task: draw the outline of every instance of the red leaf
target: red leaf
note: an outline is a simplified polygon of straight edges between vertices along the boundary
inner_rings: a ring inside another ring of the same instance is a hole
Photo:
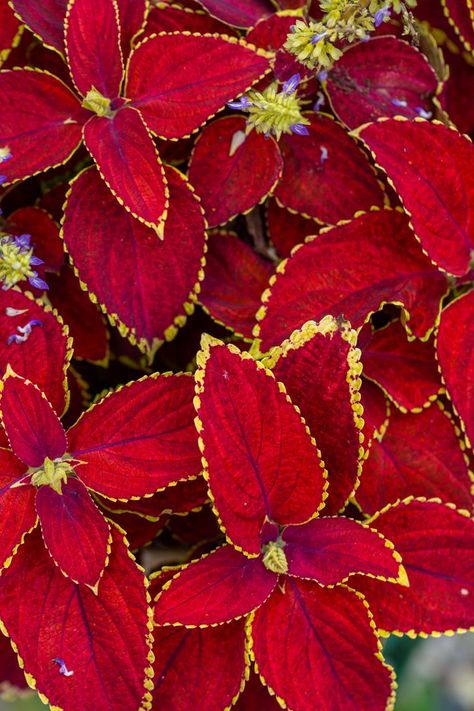
[[[325,586],[343,582],[356,573],[365,574],[393,582],[407,579],[400,562],[400,556],[394,551],[391,543],[362,523],[341,517],[333,518],[318,518],[302,526],[288,526],[281,535],[285,544],[284,550],[288,563],[288,574],[299,578],[312,579]]]
[[[232,705],[232,700],[238,695],[245,671],[245,632],[243,622],[234,621],[216,628],[201,629],[165,628],[156,628],[154,633],[155,675],[153,701],[155,708],[172,709],[176,711],[189,711],[190,698],[199,699],[199,705],[207,711],[219,711]],[[153,593],[158,582],[167,577],[162,575],[152,581]]]
[[[7,368],[7,371],[0,386],[1,396],[0,400],[2,421],[8,437],[13,452],[26,464],[31,467],[39,467],[46,458],[53,460],[62,456],[67,448],[67,439],[63,428],[51,405],[42,391],[29,381],[22,378]]]
[[[224,22],[230,25],[243,28],[251,27],[260,19],[269,15],[274,12],[274,8],[268,0],[198,0],[201,5],[212,15]]]
[[[19,21],[15,16],[7,0],[1,0],[0,5],[0,16],[1,20],[0,25],[0,66],[8,57],[11,49],[19,43],[22,32]]]
[[[156,602],[155,613],[155,622],[159,625],[177,624],[194,627],[224,623],[247,614],[264,603],[276,585],[279,576],[265,568],[260,558],[247,558],[228,544],[186,566],[169,582],[165,585]]]
[[[398,193],[411,219],[411,224],[424,249],[431,259],[443,269],[460,277],[468,271],[471,251],[474,246],[474,215],[471,208],[474,203],[474,178],[469,167],[474,158],[474,148],[469,140],[454,130],[443,125],[390,119],[360,128],[359,134],[368,146]]]
[[[0,518],[1,524],[0,547],[0,569],[4,566],[14,554],[17,547],[22,541],[22,537],[35,526],[37,518],[34,506],[35,490],[28,485],[10,488],[13,483],[26,475],[25,465],[16,458],[13,453],[6,449],[0,448],[0,455],[1,472],[0,477]]]
[[[408,226],[406,216],[397,211],[385,210],[365,214],[347,223],[331,229],[308,241],[292,254],[290,259],[279,264],[277,278],[270,291],[262,296],[264,305],[256,317],[263,322],[253,333],[262,339],[262,350],[266,351],[272,345],[277,344],[308,319],[318,320],[328,313],[337,317],[341,314],[351,322],[353,328],[358,329],[366,322],[370,314],[377,311],[385,301],[403,305],[408,327],[417,337],[424,338],[435,323],[447,285],[446,279],[423,254]]]
[[[452,25],[468,51],[471,53],[474,45],[474,31],[472,10],[472,6],[468,0],[443,0],[443,10],[448,17]]]
[[[50,308],[42,305],[31,297],[15,290],[11,289],[6,291],[0,289],[0,374],[3,375],[8,364],[19,375],[34,382],[46,395],[56,411],[61,414],[65,408],[66,393],[65,374],[72,352],[65,327]],[[30,333],[23,342],[7,344],[9,337],[15,334],[19,336],[30,321],[40,321],[41,325],[32,326]]]
[[[131,513],[113,513],[107,510],[106,514],[108,520],[117,523],[125,533],[131,550],[134,551],[146,546],[153,542],[163,531],[170,518],[166,515],[157,521],[150,521],[140,516],[135,515]]]
[[[454,301],[442,312],[439,330],[437,336],[437,354],[441,369],[441,373],[449,395],[462,421],[470,441],[474,443],[474,346],[472,329],[466,326],[471,322],[474,305],[474,291],[469,293]]]
[[[251,247],[244,243],[233,233],[221,232],[213,234],[209,237],[205,276],[199,296],[200,302],[214,319],[247,338],[251,338],[253,327],[255,323],[255,314],[259,305],[261,295],[273,270],[271,263],[260,257]]]
[[[286,580],[284,591],[277,587],[267,604],[257,611],[252,626],[253,654],[260,674],[271,689],[291,708],[300,711],[332,711],[339,708],[348,711],[379,711],[389,707],[388,700],[393,693],[391,669],[384,665],[377,636],[372,628],[369,613],[363,601],[357,598],[354,592],[342,587],[325,589],[312,582]]]
[[[417,110],[422,109],[427,112],[432,108],[430,100],[436,93],[438,82],[435,72],[423,54],[408,43],[394,37],[377,37],[367,41],[363,41],[348,47],[329,73],[327,84],[327,90],[332,107],[339,118],[350,128],[354,128],[370,121],[374,121],[380,117],[392,117],[400,115],[413,118],[418,115]]]
[[[389,508],[373,518],[369,524],[391,539],[402,556],[411,587],[384,584],[366,577],[353,578],[351,584],[357,587],[366,596],[378,627],[384,630],[401,634],[426,634],[471,628],[474,624],[472,597],[474,593],[474,569],[472,563],[474,552],[474,522],[466,515],[462,515],[447,505],[421,500],[407,501]]]
[[[78,479],[71,478],[64,484],[60,495],[51,487],[46,485],[38,488],[36,496],[36,508],[40,521],[44,542],[54,561],[65,575],[71,578],[74,582],[83,583],[92,588],[96,587],[105,568],[108,551],[109,537],[109,527],[93,502],[83,484]]]
[[[280,711],[281,707],[274,696],[270,696],[269,692],[255,673],[251,673],[243,691],[234,707],[236,711],[262,711],[263,708],[266,711]]]
[[[30,30],[43,41],[46,46],[56,49],[60,52],[64,52],[64,21],[67,5],[67,0],[44,0],[40,3],[33,3],[29,0],[10,0],[12,6],[21,19]]]
[[[364,425],[363,433],[365,440],[370,440],[375,436],[382,436],[386,429],[388,424],[390,409],[388,402],[380,388],[369,380],[362,379],[362,383],[361,392],[362,398]]]
[[[25,676],[18,663],[17,655],[13,652],[11,644],[7,637],[2,634],[0,636],[0,657],[1,661],[0,672],[0,698],[7,700],[15,699],[17,695],[21,697],[23,692],[27,693],[28,687]]]
[[[145,20],[145,16],[148,9],[146,0],[117,0],[117,4],[120,20],[119,24],[121,32],[121,42],[122,52],[125,59],[127,58],[132,48],[132,40],[136,34],[140,31],[144,24]]]
[[[22,207],[10,214],[6,220],[8,231],[18,235],[25,233],[30,234],[32,238],[31,243],[34,249],[34,254],[45,262],[45,270],[48,272],[58,272],[64,264],[64,251],[57,224],[45,210],[37,207]]]
[[[87,294],[81,289],[79,281],[75,276],[73,271],[69,266],[65,266],[59,276],[48,276],[49,289],[48,296],[53,306],[57,308],[68,327],[74,343],[74,358],[89,360],[96,363],[105,364],[108,358],[108,335],[104,320],[97,306],[89,299]]]
[[[102,508],[120,513],[132,513],[144,517],[148,520],[155,522],[168,515],[186,513],[202,507],[208,499],[206,483],[202,475],[188,480],[180,481],[149,497],[124,503],[97,497]]]
[[[195,145],[188,171],[189,178],[201,199],[209,226],[213,227],[225,223],[237,215],[248,211],[263,200],[272,190],[280,177],[283,164],[277,142],[271,137],[267,137],[254,131],[245,137],[246,120],[242,117],[230,116],[215,121],[206,127],[200,135]],[[233,144],[237,140],[238,148]]]
[[[267,224],[269,236],[279,255],[284,258],[290,256],[291,251],[296,245],[304,242],[306,237],[310,235],[315,235],[319,232],[320,228],[319,224],[312,220],[297,214],[294,214],[279,206],[276,200],[270,199],[267,203]]]
[[[47,73],[29,69],[19,69],[0,73],[0,92],[2,96],[8,96],[8,102],[3,102],[0,132],[0,145],[9,147],[13,158],[2,164],[2,172],[10,183],[64,163],[80,145],[83,113],[77,98],[62,82]]]
[[[339,325],[335,318],[328,317],[319,324],[310,321],[299,331],[295,332],[290,339],[274,350],[265,364],[273,369],[276,379],[284,383],[293,402],[300,410],[317,444],[328,472],[329,485],[325,513],[335,513],[344,507],[356,488],[363,453],[359,431],[362,425],[359,389],[361,366],[359,362],[359,351],[355,349],[356,335],[347,324]]]
[[[441,390],[441,383],[436,364],[434,347],[432,341],[408,340],[407,335],[400,321],[395,321],[385,328],[375,332],[367,347],[363,348],[364,375],[377,383],[397,406],[403,411],[418,411],[434,400]]]
[[[448,418],[436,404],[416,415],[403,415],[396,411],[392,413],[387,431],[382,440],[373,440],[368,457],[364,464],[361,482],[355,497],[365,513],[372,514],[386,505],[411,495],[417,496],[436,497],[459,506],[473,510],[472,493],[473,486],[466,463],[453,427]]]
[[[78,468],[77,473],[86,486],[108,497],[126,499],[148,495],[177,481],[198,474],[201,468],[193,420],[192,396],[193,390],[193,380],[183,375],[155,375],[131,383],[106,397],[98,404],[91,407],[68,432],[70,453],[73,457],[83,462]]]
[[[113,99],[118,96],[123,73],[123,67],[120,49],[120,33],[118,8],[115,0],[101,0],[100,4],[93,0],[69,0],[65,24],[65,39],[67,59],[72,79],[80,94],[85,96],[93,87],[107,98]]]
[[[269,17],[261,19],[248,33],[246,37],[247,41],[263,49],[271,51],[275,51],[281,48],[286,41],[287,37],[291,30],[291,26],[295,23],[295,16],[277,13],[274,13]]]
[[[159,240],[156,233],[129,216],[111,195],[95,170],[82,172],[74,181],[66,208],[63,229],[65,243],[81,279],[113,323],[118,321],[122,334],[126,335],[145,352],[152,353],[164,339],[171,340],[185,320],[181,313],[190,311],[190,302],[194,301],[196,286],[202,275],[201,270],[205,241],[205,223],[198,201],[184,178],[174,168],[166,168],[171,195],[170,209],[166,223],[164,240]]]
[[[308,113],[304,115],[310,119],[309,136],[283,135],[280,141],[280,146],[284,160],[283,174],[274,194],[281,205],[306,216],[317,219],[323,223],[334,224],[343,219],[352,218],[357,211],[367,210],[373,206],[384,206],[384,194],[367,159],[352,139],[341,126],[328,116],[318,114]]]
[[[87,588],[73,583],[62,575],[49,556],[38,533],[32,534],[20,549],[11,566],[0,578],[0,604],[3,622],[24,663],[30,683],[54,705],[68,711],[75,711],[80,708],[123,709],[138,709],[145,693],[147,699],[149,686],[147,601],[143,575],[137,568],[117,530],[113,529],[113,544],[109,564],[101,581],[97,595]],[[68,677],[60,673],[60,662],[64,662],[67,670],[74,673]]]
[[[229,27],[202,11],[198,12],[178,5],[168,5],[160,4],[152,7],[148,15],[145,30],[146,35],[156,34],[163,32],[184,31],[206,33],[223,33],[232,34],[232,30]]]
[[[281,391],[271,374],[245,353],[241,353],[233,346],[204,344],[204,351],[198,354],[197,389],[196,407],[210,491],[229,540],[250,555],[259,554],[261,545],[259,534],[266,519],[282,525],[301,523],[310,519],[324,503],[326,485],[324,468],[317,449],[298,413],[285,393]]]
[[[181,138],[191,133],[222,108],[229,101],[249,88],[269,70],[267,55],[241,40],[205,35],[201,36],[182,33],[167,33],[158,36],[145,38],[132,53],[127,72],[126,94],[132,101],[132,105],[139,109],[149,129],[163,138]]]
[[[158,224],[164,221],[168,204],[168,192],[163,167],[151,137],[139,113],[132,109],[122,109],[112,118],[95,116],[83,128],[84,142],[95,161],[102,177],[116,198],[123,207],[142,222],[158,231]]]

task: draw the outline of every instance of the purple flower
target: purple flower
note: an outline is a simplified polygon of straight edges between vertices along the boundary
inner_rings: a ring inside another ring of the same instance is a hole
[[[29,283],[34,287],[41,290],[48,290],[49,288],[46,282],[38,276],[37,272],[33,272],[31,276],[28,279]]]
[[[390,10],[388,6],[384,6],[384,7],[376,11],[374,15],[374,24],[376,28],[380,26],[385,20],[387,18],[390,16]]]
[[[317,100],[313,106],[313,110],[316,112],[320,110],[325,103],[325,97],[322,91],[317,92]]]
[[[415,111],[419,117],[426,119],[431,119],[433,115],[431,111],[426,110],[422,107],[417,107],[416,106]]]
[[[17,326],[18,333],[13,334],[8,337],[7,341],[7,345],[20,344],[26,341],[29,337],[32,331],[32,327],[42,327],[43,324],[41,320],[33,319],[24,326]]]
[[[0,186],[1,186],[7,181],[7,177],[4,175],[0,175]]]
[[[66,665],[63,659],[58,658],[54,658],[52,661],[59,665],[59,673],[65,676],[71,676],[75,673],[74,672],[67,669]]]
[[[301,74],[297,73],[293,75],[287,80],[283,83],[282,90],[285,94],[291,94],[295,92],[301,81]]]
[[[313,36],[310,41],[312,45],[313,44],[317,44],[320,41],[327,35],[327,31],[325,31],[314,35]]]
[[[319,81],[320,82],[326,81],[328,77],[328,71],[326,70],[322,70],[317,74],[317,78]]]
[[[232,109],[240,110],[244,110],[252,105],[252,103],[248,98],[248,97],[244,95],[240,99],[233,101],[227,103],[227,106]]]
[[[391,100],[392,105],[396,106],[397,107],[407,107],[407,101],[402,99],[398,99],[396,98]]]
[[[290,126],[291,131],[297,135],[308,136],[309,134],[308,128],[304,125],[299,123],[297,123]]]
[[[26,251],[30,249],[30,245],[31,235],[27,234],[23,234],[15,237],[14,238],[15,243],[21,250]]]

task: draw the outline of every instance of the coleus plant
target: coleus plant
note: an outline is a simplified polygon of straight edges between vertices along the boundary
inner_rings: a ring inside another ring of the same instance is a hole
[[[0,297],[1,455],[0,692],[32,686],[53,708],[168,709],[300,709],[393,708],[395,675],[383,657],[383,639],[387,634],[438,635],[473,629],[472,337],[467,327],[472,313],[472,144],[461,132],[474,126],[462,96],[472,90],[472,32],[468,1],[437,3],[256,0],[145,3],[140,0],[56,0],[39,5],[16,0],[0,3],[1,173]],[[95,304],[109,317],[107,330]]]

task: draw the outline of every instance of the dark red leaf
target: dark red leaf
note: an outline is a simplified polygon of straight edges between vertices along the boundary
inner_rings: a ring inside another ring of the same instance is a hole
[[[119,13],[121,36],[121,45],[124,58],[127,59],[132,47],[132,40],[144,25],[146,12],[149,10],[146,0],[117,0],[117,5]]]
[[[387,431],[382,440],[375,439],[372,443],[367,460],[364,463],[361,481],[355,497],[365,513],[372,514],[386,505],[411,495],[418,496],[437,497],[444,501],[472,510],[473,506],[472,494],[473,484],[454,429],[448,418],[436,404],[418,414],[404,415],[396,411],[392,412]]]
[[[394,37],[377,37],[367,41],[363,41],[348,47],[329,73],[327,84],[327,90],[331,104],[337,116],[350,128],[354,128],[370,121],[374,121],[380,117],[391,117],[399,115],[413,118],[419,115],[420,110],[427,112],[431,109],[431,99],[435,94],[439,83],[434,70],[420,51],[406,42]]]
[[[268,280],[273,271],[271,263],[263,259],[249,246],[241,241],[235,234],[228,232],[217,232],[209,237],[205,276],[199,296],[200,302],[213,318],[247,338],[251,338],[253,327],[255,323],[255,314],[259,306],[261,294],[268,284]]]
[[[250,555],[257,555],[260,551],[260,532],[266,519],[282,525],[307,521],[322,507],[326,494],[325,471],[317,449],[298,413],[285,393],[281,391],[272,375],[246,353],[240,353],[235,346],[225,346],[219,342],[213,344],[204,342],[204,350],[198,354],[197,389],[196,407],[199,419],[198,424],[210,491],[229,540]]]
[[[184,31],[206,33],[232,33],[232,29],[203,11],[197,11],[177,5],[168,5],[160,4],[152,7],[148,15],[144,34],[148,35],[163,32]]]
[[[43,538],[45,544],[54,561],[65,575],[76,582],[85,584],[92,588],[96,587],[105,568],[109,543],[109,527],[90,497],[84,485],[77,479],[69,478],[59,493],[49,486],[40,486],[37,491],[35,505],[40,520]]]
[[[272,697],[268,690],[262,683],[256,673],[251,673],[243,691],[234,707],[236,711],[266,711],[280,711],[281,707],[273,695]]]
[[[391,543],[362,523],[341,517],[318,518],[302,526],[288,526],[281,535],[285,544],[284,552],[288,562],[288,574],[295,577],[314,580],[325,586],[343,582],[356,573],[365,574],[393,582],[406,581],[406,575],[400,563],[400,556],[394,551]]]
[[[121,205],[135,217],[156,231],[161,237],[163,228],[160,224],[165,220],[168,203],[168,191],[163,167],[145,123],[137,111],[125,108],[119,111],[113,118],[94,116],[83,128],[84,143],[97,164],[101,176]]]
[[[191,133],[223,107],[229,101],[245,91],[269,70],[268,56],[261,50],[257,50],[242,40],[215,36],[185,34],[177,32],[148,37],[139,44],[131,55],[127,73],[126,95],[132,100],[132,105],[139,109],[149,129],[162,138],[181,138]]]
[[[12,370],[8,368],[1,384],[1,409],[2,421],[12,449],[16,456],[31,467],[40,467],[46,458],[53,460],[62,456],[67,448],[67,439],[63,428],[56,414],[43,392],[29,381],[17,376]]]
[[[48,276],[49,289],[48,296],[52,304],[60,313],[68,328],[73,339],[74,349],[74,358],[89,360],[96,363],[105,364],[108,358],[108,336],[103,317],[98,308],[89,298],[86,292],[82,290],[80,284],[73,271],[69,266],[65,266],[62,270],[60,275]]]
[[[260,558],[247,558],[228,544],[186,566],[168,583],[164,587],[157,599],[155,609],[155,622],[160,625],[167,624],[177,624],[194,627],[224,623],[247,614],[263,604],[277,584],[278,576],[265,568]]]
[[[173,168],[167,168],[166,172],[171,194],[170,209],[166,223],[164,240],[159,240],[156,233],[127,214],[112,196],[95,170],[87,170],[75,179],[66,209],[63,230],[65,244],[80,277],[114,325],[118,322],[121,332],[147,353],[153,353],[163,340],[171,340],[185,321],[184,313],[192,312],[191,303],[196,300],[195,292],[200,279],[205,243],[205,223],[198,201],[182,175]]]
[[[10,0],[15,11],[28,28],[45,43],[46,46],[56,49],[60,52],[64,52],[64,22],[67,5],[67,0],[42,0],[41,4],[31,3],[30,0]]]
[[[316,583],[286,579],[284,588],[277,588],[267,603],[256,613],[251,632],[253,643],[252,655],[265,682],[290,708],[300,711],[332,711],[337,708],[347,711],[379,711],[389,707],[389,697],[394,695],[391,669],[384,664],[379,643],[363,600],[358,599],[354,592],[342,587],[331,589],[320,588]],[[378,583],[387,587],[388,583]]]
[[[246,121],[243,117],[232,116],[220,119],[207,126],[200,135],[193,150],[188,172],[189,179],[202,201],[208,223],[210,227],[225,223],[237,215],[248,211],[263,200],[272,190],[280,177],[283,164],[278,145],[274,139],[253,131],[247,136],[245,135]]]
[[[11,700],[17,697],[22,697],[29,688],[26,681],[25,676],[19,665],[17,656],[13,651],[11,644],[8,638],[1,634],[0,639],[0,698],[7,700]]]
[[[468,0],[443,0],[442,5],[445,13],[450,21],[450,23],[462,41],[469,52],[473,52],[474,42],[474,27],[472,11],[472,6]]]
[[[267,222],[269,237],[276,249],[279,255],[283,258],[290,256],[291,250],[298,244],[303,243],[306,237],[310,235],[316,235],[320,229],[320,225],[313,220],[291,212],[286,209],[279,206],[276,200],[270,199],[267,203]]]
[[[471,322],[474,306],[474,290],[451,303],[442,313],[437,339],[437,354],[441,369],[441,373],[449,395],[462,421],[470,441],[474,443],[474,351],[473,330],[467,325]]]
[[[300,330],[293,333],[290,339],[274,350],[265,364],[273,369],[276,379],[284,383],[293,402],[300,410],[317,444],[328,472],[329,485],[325,513],[335,513],[344,507],[356,487],[363,454],[362,439],[359,432],[362,426],[360,398],[359,394],[361,365],[359,361],[360,352],[355,346],[357,336],[347,323],[341,325],[333,317],[327,317],[319,324],[310,321]]]
[[[275,51],[281,48],[286,41],[288,35],[296,19],[294,15],[275,13],[268,17],[261,19],[248,33],[246,37],[247,41],[263,49],[270,51]]]
[[[328,116],[318,114],[308,113],[304,115],[310,119],[309,136],[283,135],[279,143],[284,161],[283,175],[274,193],[280,204],[305,216],[314,218],[325,224],[334,224],[343,219],[352,218],[357,211],[367,210],[373,206],[384,206],[384,194],[366,157],[341,126]]]
[[[66,393],[65,374],[72,352],[67,332],[63,324],[49,307],[43,306],[31,297],[14,289],[0,291],[0,375],[4,374],[8,364],[19,375],[32,381],[46,394],[54,409],[60,414],[65,410]],[[29,335],[25,331],[25,327],[32,322],[41,322],[32,326]],[[14,335],[20,336],[21,340],[17,343],[13,341],[8,343],[9,338]]]
[[[200,4],[207,9],[209,13],[227,24],[238,27],[244,28],[253,26],[260,19],[274,12],[274,8],[269,0],[199,0]]]
[[[201,467],[196,434],[194,429],[192,404],[193,386],[192,378],[181,375],[159,375],[144,378],[131,383],[106,397],[98,404],[92,406],[68,432],[69,450],[72,456],[82,462],[76,472],[86,486],[107,497],[125,499],[144,497],[177,481],[199,474]]]
[[[12,48],[16,46],[19,42],[21,37],[22,31],[18,20],[10,6],[7,0],[1,0],[0,5],[0,67],[8,57]]]
[[[0,94],[8,97],[8,102],[2,102],[2,119],[0,129],[0,145],[9,147],[13,158],[2,164],[2,172],[10,183],[64,163],[79,146],[81,139],[81,126],[84,114],[76,97],[62,82],[49,74],[38,70],[19,69],[0,73]]]
[[[388,119],[361,128],[358,133],[371,150],[377,162],[387,174],[410,217],[412,226],[423,248],[432,260],[444,270],[459,277],[469,271],[470,255],[474,245],[474,178],[469,167],[474,158],[474,148],[469,140],[453,129],[440,124],[431,124],[425,121],[410,121],[398,119]]]
[[[0,518],[1,524],[0,547],[0,569],[11,559],[22,540],[23,536],[35,526],[37,518],[34,506],[35,492],[32,486],[27,485],[10,488],[13,483],[26,475],[25,466],[9,449],[0,448],[0,462],[1,466],[0,483]]]
[[[361,392],[363,409],[364,427],[363,432],[365,440],[370,440],[375,436],[381,436],[385,432],[388,422],[390,408],[387,400],[384,395],[382,390],[374,383],[363,378],[362,381]]]
[[[447,505],[421,500],[407,501],[391,507],[373,518],[370,525],[392,540],[401,555],[409,578],[410,586],[389,585],[364,577],[353,578],[351,583],[365,595],[378,627],[384,631],[402,634],[431,634],[435,632],[445,633],[451,630],[470,629],[474,624],[474,611],[472,601],[474,590],[474,569],[472,564],[474,553],[474,521],[467,515],[463,515]]]
[[[375,332],[369,343],[363,350],[364,375],[377,383],[397,406],[404,411],[408,410],[417,412],[436,398],[442,388],[436,364],[433,341],[408,340],[406,332],[399,320],[395,321],[384,329]]]
[[[113,99],[118,96],[123,73],[123,67],[120,49],[120,34],[118,8],[115,0],[101,0],[100,4],[92,0],[69,0],[65,23],[65,42],[68,63],[73,81],[80,94],[84,97],[93,88],[106,98]]]
[[[367,320],[370,314],[377,311],[385,301],[403,305],[407,320],[407,326],[418,338],[425,338],[435,324],[447,285],[446,279],[423,254],[408,226],[406,216],[397,211],[383,210],[365,214],[345,224],[333,228],[306,242],[290,258],[279,265],[276,281],[262,297],[263,305],[256,318],[263,321],[253,332],[261,339],[263,352],[280,342],[309,319],[318,320],[329,313],[335,316],[345,315],[355,329],[359,329]]]
[[[45,549],[39,532],[29,535],[9,569],[0,577],[0,605],[3,623],[24,663],[29,682],[54,706],[70,711],[83,708],[120,709],[140,707],[142,698],[149,699],[149,622],[143,573],[137,569],[119,532],[113,528],[113,543],[109,564],[100,583],[97,595],[88,588],[72,583],[56,567]],[[61,661],[72,675],[68,676],[59,672]]]
[[[168,627],[155,629],[154,635],[155,643],[154,647],[155,659],[154,665],[155,675],[153,698],[154,705],[158,708],[188,711],[190,698],[199,699],[199,704],[208,711],[220,711],[231,706],[233,699],[237,697],[245,671],[245,632],[243,622],[234,621],[216,628],[200,629],[188,629]],[[166,581],[166,574],[152,580],[152,593],[154,593],[162,578]]]

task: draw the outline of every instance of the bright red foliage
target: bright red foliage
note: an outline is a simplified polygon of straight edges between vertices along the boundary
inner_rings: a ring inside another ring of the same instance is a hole
[[[474,37],[471,0],[373,0],[369,3],[291,0],[49,0],[0,0],[0,696],[33,688],[53,709],[125,711],[276,711],[391,711],[395,702],[395,673],[384,659],[381,637],[392,634],[416,637],[474,630],[473,528],[474,356],[474,217],[473,147],[474,113],[472,109]]]

